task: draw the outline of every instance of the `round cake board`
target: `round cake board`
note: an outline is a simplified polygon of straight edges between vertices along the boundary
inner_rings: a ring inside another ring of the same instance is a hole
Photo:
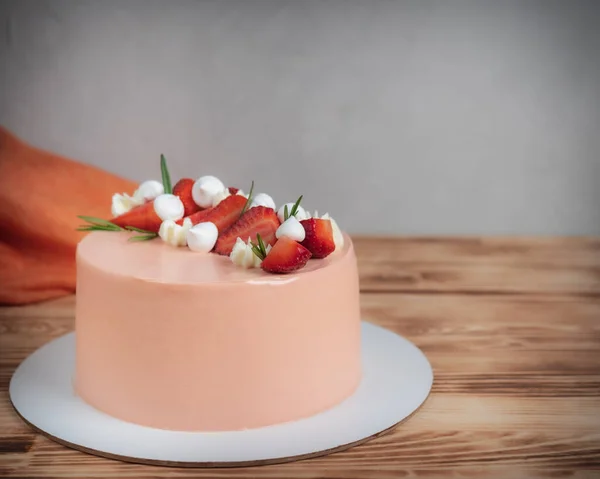
[[[9,392],[12,403],[19,415],[35,429],[61,444],[96,455],[131,462],[171,466],[206,467],[228,467],[273,464],[320,456],[343,450],[383,434],[413,414],[428,397],[433,381],[432,368],[423,353],[409,341],[394,333],[364,321],[361,329],[363,376],[361,383],[354,394],[337,406],[309,418],[262,428],[228,432],[185,432],[154,429],[118,420],[91,407],[75,394],[72,385],[75,356],[75,333],[69,333],[46,344],[22,362],[11,379]]]

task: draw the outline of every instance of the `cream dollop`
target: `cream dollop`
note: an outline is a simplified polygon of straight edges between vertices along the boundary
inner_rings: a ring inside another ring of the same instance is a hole
[[[136,206],[138,206],[138,204],[134,198],[125,193],[121,194],[117,194],[119,193],[113,195],[112,199],[111,210],[113,217],[119,216],[129,211]]]
[[[154,210],[161,220],[180,220],[184,215],[184,206],[179,197],[171,194],[163,194],[154,199]]]
[[[252,251],[251,242],[251,238],[248,238],[247,243],[238,237],[234,246],[230,254],[231,261],[237,266],[249,269],[250,268],[259,268],[262,262],[262,260]],[[271,246],[267,245],[266,250],[267,254],[271,250]]]
[[[218,237],[218,230],[215,224],[211,222],[202,222],[191,227],[187,232],[187,243],[190,250],[197,252],[203,252],[208,253],[213,249]]]
[[[112,199],[111,210],[113,217],[119,216],[129,211],[135,207],[143,204],[154,199],[165,192],[163,186],[160,182],[153,180],[147,180],[149,181],[142,182],[131,196],[125,193],[121,194],[118,193],[113,195]]]
[[[276,210],[276,206],[274,201],[272,197],[265,193],[260,193],[253,197],[250,208],[257,206],[262,206]]]
[[[305,238],[305,229],[299,221],[295,216],[291,216],[280,225],[276,231],[276,237],[279,239],[283,237],[287,237],[293,240],[298,242],[302,242]]]
[[[277,215],[281,223],[285,222],[284,215],[285,207],[287,204],[288,212],[290,213],[295,203],[288,203],[281,206],[277,212]],[[302,206],[298,206],[295,216],[299,221],[309,218],[309,216]]]
[[[197,179],[192,188],[192,196],[195,203],[202,208],[207,208],[213,206],[213,202],[216,196],[223,194],[226,189],[223,183],[218,178],[208,175],[207,176],[203,176]]]
[[[168,244],[175,247],[186,246],[187,244],[187,232],[192,227],[192,223],[189,218],[185,218],[182,225],[177,224],[174,220],[166,220],[162,222],[158,233],[160,238]]]

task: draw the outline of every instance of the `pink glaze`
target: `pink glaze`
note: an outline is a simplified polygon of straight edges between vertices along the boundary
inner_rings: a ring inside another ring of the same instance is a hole
[[[77,255],[76,360],[75,389],[84,400],[98,409],[123,420],[161,429],[208,431],[238,430],[271,425],[310,416],[336,405],[353,393],[361,378],[360,350],[359,288],[355,254],[350,239],[345,236],[345,248],[323,260],[311,260],[303,270],[291,275],[271,275],[259,269],[245,270],[233,265],[228,257],[192,252],[186,248],[174,248],[158,240],[138,243],[127,242],[127,233],[97,232],[89,234],[79,245]]]

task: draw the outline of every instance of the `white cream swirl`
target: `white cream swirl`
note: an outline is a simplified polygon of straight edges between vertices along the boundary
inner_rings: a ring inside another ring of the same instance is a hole
[[[262,261],[253,251],[250,243],[251,238],[250,237],[246,243],[239,236],[230,254],[231,261],[237,266],[248,269],[251,268],[259,268],[262,262]],[[266,248],[267,253],[271,250],[271,246],[269,244]]]

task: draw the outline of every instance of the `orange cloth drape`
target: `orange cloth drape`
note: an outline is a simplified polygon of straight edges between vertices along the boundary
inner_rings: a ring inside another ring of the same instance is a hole
[[[132,182],[92,166],[79,163],[33,147],[20,140],[4,128],[0,127],[0,304],[26,304],[70,294],[75,291],[75,257],[76,245],[84,234],[75,230],[81,222],[76,215],[85,215],[106,218],[110,218],[111,196],[118,191],[132,193],[136,185]]]

